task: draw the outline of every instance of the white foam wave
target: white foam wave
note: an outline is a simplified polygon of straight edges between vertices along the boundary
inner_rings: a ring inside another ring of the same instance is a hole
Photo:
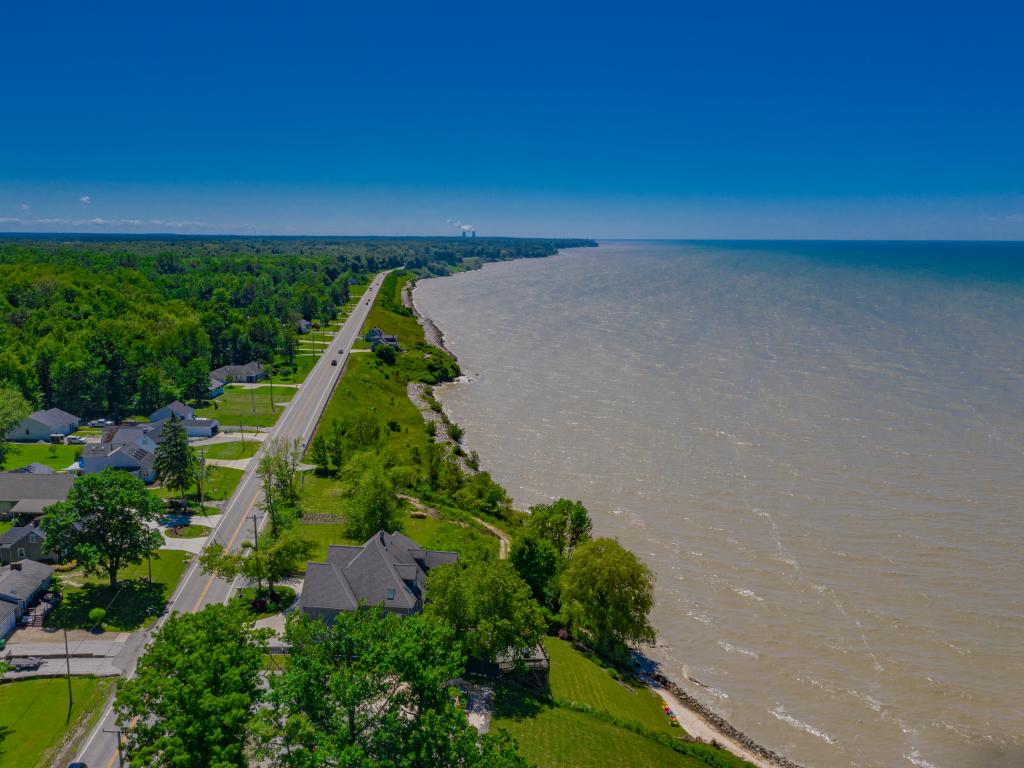
[[[823,731],[792,716],[780,705],[775,708],[772,713],[776,718],[800,730],[802,730],[822,740],[831,745],[836,743],[835,738]]]
[[[938,766],[923,758],[917,749],[913,749],[911,753],[904,756],[908,761],[919,768],[938,768]]]
[[[718,640],[718,645],[727,652],[740,654],[757,659],[760,659],[759,654],[753,651],[735,646],[727,641],[723,640]]]
[[[738,595],[755,600],[759,602],[764,602],[764,598],[759,596],[750,589],[737,587],[733,586],[732,589]]]

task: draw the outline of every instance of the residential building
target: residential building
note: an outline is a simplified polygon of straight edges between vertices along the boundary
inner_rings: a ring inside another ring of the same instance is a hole
[[[0,638],[5,638],[16,629],[18,616],[18,609],[15,604],[4,601],[0,601]]]
[[[38,561],[55,561],[57,556],[46,547],[46,532],[33,525],[12,527],[0,535],[0,566],[26,559]]]
[[[224,393],[225,381],[216,378],[211,375],[209,382],[207,397],[211,399],[219,396]]]
[[[0,472],[0,519],[14,517],[24,519],[40,516],[45,508],[53,504],[66,500],[69,492],[75,480],[74,476],[67,474],[40,474],[16,472]]]
[[[12,603],[16,608],[16,620],[20,619],[36,597],[48,589],[54,570],[52,566],[30,560],[23,560],[0,567],[0,602]]]
[[[159,422],[169,419],[172,415],[179,420],[189,420],[195,418],[195,409],[179,401],[175,401],[149,414],[149,419],[151,423]]]
[[[57,473],[55,469],[43,464],[34,462],[12,470],[9,470],[13,473],[36,474],[44,474],[48,475]]]
[[[153,442],[144,434],[136,441],[116,443],[106,442],[85,445],[81,461],[83,474],[93,474],[108,468],[121,469],[137,476],[147,483],[155,482],[157,476],[155,465],[155,444],[152,448],[146,447]]]
[[[312,328],[312,324],[309,320],[303,319],[299,319],[297,322],[297,329],[300,334],[304,334],[309,333]]]
[[[404,616],[422,612],[427,572],[434,567],[457,561],[458,553],[423,549],[416,542],[401,534],[381,531],[361,546],[329,546],[325,563],[308,563],[299,606],[308,615],[322,618],[329,623],[342,611],[352,611],[362,607],[382,606],[388,611]]]
[[[185,429],[187,436],[191,438],[204,438],[211,437],[219,431],[219,423],[215,420],[210,419],[196,418],[194,408],[176,401],[153,412],[150,416],[150,427],[148,432],[156,445],[161,442],[162,427],[173,417],[180,421]]]
[[[80,421],[78,417],[57,408],[52,408],[35,412],[21,421],[7,433],[7,439],[11,441],[28,442],[49,441],[51,435],[69,435],[78,429]]]
[[[374,327],[364,337],[374,350],[381,345],[385,345],[390,346],[396,350],[400,349],[397,340],[397,336],[384,334],[381,329]]]
[[[254,383],[266,378],[266,372],[263,367],[259,362],[254,361],[243,365],[229,365],[223,366],[214,370],[210,373],[211,378],[227,383]]]

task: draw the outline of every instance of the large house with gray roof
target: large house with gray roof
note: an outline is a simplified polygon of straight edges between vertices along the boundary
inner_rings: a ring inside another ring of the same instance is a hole
[[[225,365],[210,372],[211,379],[225,383],[254,383],[266,378],[266,371],[258,361],[253,361],[244,365]]]
[[[0,566],[26,559],[38,561],[56,561],[56,555],[46,546],[46,534],[44,530],[33,525],[12,527],[0,535]]]
[[[353,611],[363,607],[382,606],[385,610],[405,616],[419,613],[423,608],[427,573],[433,568],[458,561],[458,553],[424,549],[403,534],[380,531],[361,546],[329,546],[325,563],[308,563],[299,605],[307,615],[321,618],[329,624],[341,611]]]
[[[34,412],[14,426],[6,435],[8,441],[29,442],[49,441],[51,435],[59,435],[66,436],[76,431],[79,427],[80,418],[57,408],[51,408]]]
[[[18,472],[2,472],[0,476],[0,519],[14,518],[29,519],[40,516],[45,508],[58,502],[65,501],[76,477],[68,474],[41,474]]]
[[[0,637],[6,634],[13,628],[36,598],[49,588],[54,570],[52,566],[30,560],[23,560],[0,567],[0,605],[4,606],[4,610],[0,611]],[[15,622],[9,621],[12,614]],[[8,606],[13,606],[13,613]]]

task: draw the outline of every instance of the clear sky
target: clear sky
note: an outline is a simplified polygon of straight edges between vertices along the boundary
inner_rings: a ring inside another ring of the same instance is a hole
[[[650,237],[1024,238],[1024,6],[1020,3],[778,2],[432,3],[421,2],[10,3],[3,8],[0,59],[0,231],[213,232],[249,234],[444,234],[467,222],[482,234]]]

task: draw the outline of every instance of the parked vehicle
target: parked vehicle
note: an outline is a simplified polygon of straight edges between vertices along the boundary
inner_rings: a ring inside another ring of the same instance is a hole
[[[69,444],[82,445],[86,443],[86,440],[80,436],[73,435],[66,438],[66,443]]]

